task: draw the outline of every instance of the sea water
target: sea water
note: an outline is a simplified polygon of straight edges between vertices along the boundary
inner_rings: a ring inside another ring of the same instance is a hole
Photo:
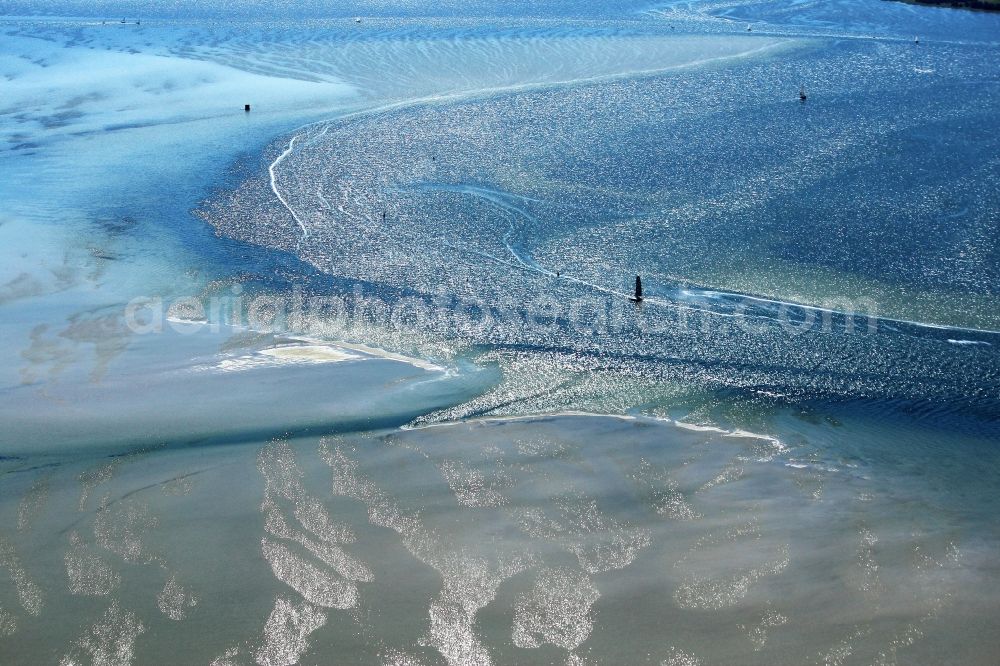
[[[0,662],[65,664],[994,663],[998,591],[995,475],[1000,379],[997,120],[999,19],[989,14],[849,0],[832,3],[469,4],[357,3],[336,8],[178,3],[142,9],[120,4],[4,3],[0,317],[5,347],[0,408]],[[627,302],[636,273],[646,286],[642,306]]]

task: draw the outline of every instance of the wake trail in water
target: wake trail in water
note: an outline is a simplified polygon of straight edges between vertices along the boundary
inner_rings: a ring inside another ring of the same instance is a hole
[[[512,221],[503,239],[504,245],[517,262],[517,266],[484,252],[465,249],[464,250],[522,269],[538,273],[542,275],[582,285],[602,293],[622,297],[629,296],[623,292],[598,285],[576,277],[551,270],[541,265],[522,248],[516,245],[514,239],[518,229]],[[507,212],[532,224],[539,224],[538,218],[521,207],[513,204],[511,200],[517,200],[541,203],[540,200],[507,192],[477,186],[444,184],[423,184],[412,188],[427,191],[445,191],[466,194],[486,201]]]
[[[538,200],[509,193],[471,185],[431,184],[425,184],[413,188],[423,191],[441,191],[467,194],[490,203],[502,210],[512,214],[512,220],[503,238],[503,243],[509,252],[521,266],[544,275],[555,277],[556,273],[540,265],[522,248],[516,245],[515,238],[519,230],[517,225],[513,220],[520,218],[529,224],[535,224],[539,222],[538,218],[522,208],[512,203],[512,199],[537,202]]]
[[[952,331],[983,335],[1000,335],[1000,331],[971,329],[880,317],[869,313],[848,312],[817,306],[732,292],[726,292],[704,288],[690,287],[676,290],[669,301],[654,297],[646,297],[642,304],[666,308],[696,311],[713,316],[772,322],[785,322],[790,308],[802,310],[827,319],[834,317],[853,322],[855,318],[868,320],[869,331],[883,326],[888,330],[903,336],[921,338],[931,331]],[[517,263],[506,261],[489,253],[465,248],[456,248],[512,267],[584,286],[601,293],[627,299],[631,294],[596,284],[574,276],[556,272],[541,265],[523,248],[515,242],[519,227],[513,220],[503,238],[505,246]],[[535,215],[512,202],[519,201],[542,203],[537,199],[486,187],[462,184],[425,183],[400,189],[450,192],[468,195],[486,201],[530,225],[542,224]],[[975,340],[963,340],[947,339],[948,343],[959,345],[992,346],[990,342]],[[746,311],[746,307],[753,304],[766,307],[774,312],[752,313]],[[718,304],[734,307],[734,312],[722,312],[711,307]],[[922,329],[923,335],[904,332],[899,326]]]

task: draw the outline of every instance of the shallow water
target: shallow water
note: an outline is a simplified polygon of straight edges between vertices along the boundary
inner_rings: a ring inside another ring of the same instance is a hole
[[[79,664],[731,664],[987,664],[996,662],[998,507],[993,485],[1000,428],[997,112],[1000,17],[887,2],[557,2],[538,3],[358,3],[339,6],[175,3],[144,6],[141,26],[103,19],[137,11],[123,4],[2,3],[0,129],[0,329],[6,352],[0,369],[0,662]],[[639,272],[647,297],[640,309],[625,300]]]
[[[924,485],[874,488],[868,466],[789,463],[775,441],[684,430],[649,421],[580,416],[485,422],[412,430],[271,442],[261,447],[213,447],[134,454],[100,462],[77,462],[8,475],[6,520],[18,525],[7,567],[25,591],[18,632],[4,650],[15,662],[40,662],[59,644],[71,659],[100,662],[98,652],[133,652],[136,663],[156,663],[167,650],[176,663],[323,663],[331,655],[348,663],[651,663],[697,658],[706,663],[891,663],[896,657],[988,664],[991,648],[976,639],[984,620],[997,611],[995,581],[990,578],[990,536],[964,530],[962,520],[915,512],[905,493],[924,494]],[[39,580],[10,564],[15,556],[32,571],[65,570],[63,582]]]
[[[726,54],[708,64],[652,76],[512,93],[484,91],[479,100],[412,104],[310,126],[274,147],[268,178],[253,179],[206,207],[206,218],[225,234],[252,241],[267,227],[270,245],[293,252],[323,271],[363,282],[391,308],[402,299],[416,299],[428,309],[470,303],[481,311],[467,323],[456,316],[448,336],[505,351],[585,360],[632,375],[695,379],[709,388],[764,390],[782,397],[797,396],[941,402],[992,421],[998,379],[995,217],[995,139],[989,130],[996,85],[984,85],[978,48],[940,46],[928,56],[911,46],[853,41],[827,45],[730,36]],[[639,313],[618,310],[634,273],[643,273],[647,299]],[[788,80],[818,80],[809,105],[794,101]],[[245,212],[277,198],[285,210],[251,221]],[[979,90],[974,100],[954,97],[965,86]],[[413,324],[437,332],[442,322],[434,319]],[[952,73],[928,78],[916,65]],[[740,90],[736,96],[720,97],[718,90]]]

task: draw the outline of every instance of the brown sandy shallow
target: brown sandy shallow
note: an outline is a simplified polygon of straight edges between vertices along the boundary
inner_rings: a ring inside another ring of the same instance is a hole
[[[413,429],[392,429],[141,452],[87,460],[55,459],[8,461],[0,494],[0,662],[9,663],[114,664],[176,664],[611,664],[992,663],[991,626],[998,615],[996,581],[990,577],[990,539],[920,497],[926,486],[860,466],[799,459],[771,438],[681,427],[656,420],[575,414],[465,422]]]

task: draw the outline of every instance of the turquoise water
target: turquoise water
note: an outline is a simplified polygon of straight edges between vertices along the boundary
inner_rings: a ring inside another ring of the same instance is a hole
[[[996,662],[997,442],[1000,438],[1000,234],[998,16],[896,3],[843,0],[824,3],[397,3],[321,5],[1,3],[0,201],[0,424],[0,662],[78,664],[988,664]],[[627,301],[636,273],[646,288],[641,307]]]

